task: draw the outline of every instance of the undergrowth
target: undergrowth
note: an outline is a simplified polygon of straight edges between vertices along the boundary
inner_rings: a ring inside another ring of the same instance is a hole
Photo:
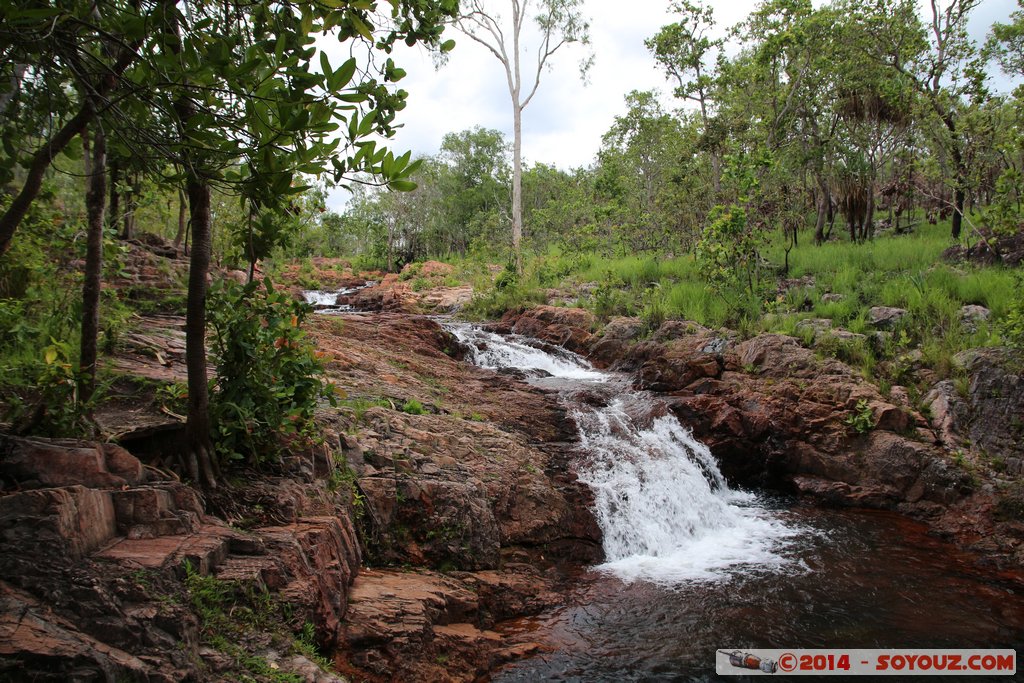
[[[276,683],[302,683],[305,679],[297,674],[281,671],[275,663],[254,652],[257,635],[270,633],[276,646],[283,655],[298,654],[305,656],[327,672],[332,671],[330,660],[319,651],[314,624],[306,621],[293,632],[286,631],[284,627],[296,621],[291,606],[280,601],[267,591],[201,574],[186,561],[185,567],[185,584],[191,606],[200,619],[200,634],[204,643],[232,659],[238,672]]]

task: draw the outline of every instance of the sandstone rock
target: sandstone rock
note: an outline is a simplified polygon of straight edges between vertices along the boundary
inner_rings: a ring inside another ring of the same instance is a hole
[[[868,322],[878,329],[888,330],[896,326],[908,312],[904,309],[893,307],[877,306],[869,309],[868,314]]]
[[[110,492],[75,486],[23,492],[0,496],[0,549],[9,554],[27,554],[31,551],[50,551],[55,557],[64,554],[73,558],[80,558],[110,541],[116,535],[116,518]]]
[[[174,680],[169,677],[157,676],[141,659],[83,633],[72,623],[55,615],[44,605],[28,594],[13,588],[4,582],[0,582],[0,676],[12,680],[90,680],[118,680],[133,681]]]
[[[803,319],[797,323],[796,328],[798,331],[806,329],[813,330],[815,337],[832,329],[832,322],[830,319],[812,318],[808,319]]]
[[[968,407],[957,393],[953,380],[943,380],[935,385],[929,393],[923,398],[923,403],[928,409],[930,416],[930,425],[936,430],[942,443],[950,448],[957,448],[961,443],[960,432],[964,430],[968,419]]]
[[[362,669],[389,680],[420,680],[457,681],[474,680],[490,671],[493,666],[538,650],[536,643],[510,645],[503,636],[491,630],[495,620],[507,614],[532,614],[554,604],[559,599],[550,591],[549,583],[531,568],[512,565],[508,571],[441,575],[429,572],[365,571],[353,586],[349,613],[346,620],[344,640],[350,661]],[[438,665],[438,654],[443,654],[442,665]]]
[[[47,486],[55,487],[79,485],[101,488],[117,487],[141,483],[145,476],[141,463],[124,449],[112,444],[102,444],[73,440],[56,440],[37,438],[20,438],[0,433],[0,477],[17,483],[20,487]]]
[[[621,361],[626,354],[626,348],[639,337],[644,325],[637,317],[613,317],[605,326],[598,337],[593,340],[588,352],[590,358],[601,365],[606,366]]]
[[[348,588],[358,575],[361,561],[360,549],[354,528],[347,517],[306,518],[288,526],[261,528],[257,532],[264,540],[270,561],[266,567],[267,574],[263,578],[294,608],[293,627],[297,631],[306,620],[316,625],[321,646],[328,650],[335,646],[348,603]]]
[[[971,332],[976,331],[980,323],[987,322],[991,317],[991,311],[983,306],[975,305],[965,305],[960,310],[960,320],[965,329]]]
[[[954,382],[947,380],[937,383],[925,398],[925,404],[930,406],[933,424],[947,446],[958,447],[969,441],[972,448],[1000,457],[1021,457],[1024,453],[1024,379],[1009,352],[999,349],[975,349],[958,353],[953,361],[969,375],[966,397],[959,395]]]
[[[474,291],[471,286],[466,285],[461,287],[441,288],[430,290],[420,299],[420,306],[430,311],[440,313],[456,313],[472,301]]]
[[[584,351],[592,336],[591,331],[595,323],[593,315],[587,310],[576,308],[565,308],[541,305],[519,312],[511,311],[502,318],[501,325],[509,328],[513,333],[531,337],[578,352]]]

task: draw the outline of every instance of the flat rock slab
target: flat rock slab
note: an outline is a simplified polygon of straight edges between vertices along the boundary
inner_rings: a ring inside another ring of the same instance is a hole
[[[188,560],[196,571],[202,574],[210,574],[227,556],[233,532],[225,527],[204,525],[194,534],[181,535],[142,539],[133,539],[125,538],[118,540],[94,555],[95,559],[102,559],[145,568],[160,568]]]

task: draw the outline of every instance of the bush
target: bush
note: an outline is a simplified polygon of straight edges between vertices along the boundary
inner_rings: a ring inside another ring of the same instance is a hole
[[[311,308],[274,289],[270,278],[243,286],[228,280],[215,284],[210,291],[210,314],[212,354],[217,367],[210,403],[214,442],[220,455],[228,459],[245,460],[257,465],[277,459],[278,436],[293,434],[311,436],[314,411],[321,397],[334,402],[333,386],[320,379],[324,370],[300,325]]]
[[[847,417],[844,422],[851,430],[859,434],[865,434],[875,428],[874,415],[869,403],[866,399],[862,399],[857,402],[855,409]]]
[[[424,415],[425,410],[421,402],[415,399],[410,399],[403,404],[402,409],[404,413],[415,415]]]
[[[1024,276],[1018,274],[1016,277],[1015,292],[1008,303],[1007,313],[1000,323],[999,330],[1004,343],[1008,346],[1018,349],[1024,350]]]

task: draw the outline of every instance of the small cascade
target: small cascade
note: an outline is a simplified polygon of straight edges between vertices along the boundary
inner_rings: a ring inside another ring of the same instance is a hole
[[[579,428],[581,457],[577,467],[578,479],[591,487],[595,498],[595,515],[603,531],[607,562],[601,568],[628,582],[642,580],[669,586],[692,581],[721,580],[735,571],[776,571],[790,564],[783,551],[799,531],[762,506],[756,495],[729,489],[708,447],[696,440],[659,399],[648,393],[634,390],[623,375],[598,371],[578,355],[522,337],[497,335],[468,325],[448,325],[448,329],[470,349],[474,364],[491,369],[513,368],[528,372],[536,383],[555,386]]]
[[[317,290],[307,290],[302,292],[305,302],[314,308],[318,313],[331,314],[339,314],[356,310],[349,304],[339,304],[339,299],[349,296],[364,289],[375,286],[377,282],[367,281],[363,285],[331,291]]]

